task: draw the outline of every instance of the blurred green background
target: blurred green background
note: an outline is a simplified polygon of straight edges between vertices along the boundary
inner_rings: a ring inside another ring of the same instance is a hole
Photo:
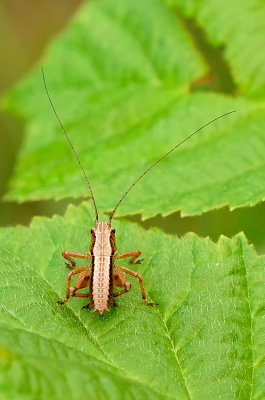
[[[64,29],[82,2],[81,0],[34,1],[2,0],[0,4],[0,39],[1,51],[0,74],[0,95],[2,96],[20,80],[23,76],[41,56],[44,49],[51,39],[59,32]],[[201,236],[209,236],[215,240],[222,234],[230,237],[240,231],[244,231],[249,241],[255,245],[259,253],[265,252],[265,241],[262,220],[265,216],[265,206],[263,202],[254,207],[238,209],[231,211],[226,207],[206,213],[201,216],[180,218],[180,213],[176,213],[164,218],[159,215],[146,221],[141,221],[141,215],[129,217],[129,219],[137,222],[147,229],[154,226],[158,227],[168,233],[182,235],[191,230]],[[4,196],[8,187],[8,181],[14,170],[20,147],[23,141],[24,128],[23,123],[13,116],[1,113],[0,118],[0,195]],[[43,215],[50,216],[56,213],[63,214],[68,203],[72,202],[76,204],[82,200],[68,199],[60,202],[50,201],[31,202],[22,204],[2,200],[0,207],[0,226],[23,224],[28,224],[34,215]],[[198,86],[207,89],[208,84],[214,85],[216,89],[228,93],[234,93],[234,84],[222,56],[221,50],[214,49],[208,44],[200,30],[188,20],[189,28],[197,44],[206,54],[216,75],[209,80],[198,82]],[[46,95],[43,89],[43,97]]]
[[[41,55],[45,47],[54,36],[63,29],[79,7],[82,2],[81,0],[34,1],[35,0],[17,1],[8,1],[2,0],[0,3],[0,44],[1,48],[0,79],[0,95],[1,97],[23,77]],[[24,134],[23,123],[13,116],[2,113],[0,115],[0,196],[3,197],[7,189],[8,181],[13,172],[20,147],[22,143]],[[50,215],[64,212],[66,206],[69,201],[57,202],[35,202],[20,204],[2,201],[0,208],[0,226],[23,224],[28,224],[34,215]]]

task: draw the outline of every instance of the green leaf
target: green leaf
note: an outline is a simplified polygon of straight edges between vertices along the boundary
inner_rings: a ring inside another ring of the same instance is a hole
[[[140,213],[146,218],[159,214],[166,215],[179,210],[185,215],[199,214],[205,211],[226,205],[231,208],[253,205],[265,198],[264,173],[265,131],[265,102],[207,92],[192,92],[190,88],[196,81],[207,73],[209,69],[198,52],[184,23],[160,0],[144,0],[140,2],[117,0],[103,0],[95,3],[90,2],[84,7],[66,32],[54,42],[43,61],[49,89],[57,111],[65,126],[88,175],[100,211],[111,211],[126,190],[148,167],[185,137],[212,119],[236,108],[238,113],[229,116],[208,127],[169,157],[164,160],[133,189],[118,209],[117,216]],[[82,174],[52,112],[44,91],[40,67],[12,93],[6,103],[10,109],[26,118],[26,138],[14,177],[11,181],[7,199],[22,201],[85,196],[89,193]]]
[[[250,96],[265,98],[265,54],[263,50],[265,43],[265,32],[264,28],[265,12],[265,5],[263,0],[239,0],[224,3],[218,0],[191,0],[187,1],[179,0],[166,0],[171,4],[186,17],[195,21],[206,35],[211,44],[217,47],[224,46],[224,56],[230,67],[233,77],[239,88],[240,92]]]
[[[56,300],[63,298],[67,274],[60,254],[63,249],[86,251],[89,245],[89,232],[94,220],[84,205],[78,208],[70,207],[65,217],[43,218],[34,218],[30,228],[1,228],[0,326],[0,396],[4,399],[76,399],[177,399],[264,399],[265,358],[264,311],[265,302],[264,285],[265,277],[264,268],[265,258],[257,256],[242,234],[235,236],[232,240],[222,237],[217,244],[190,234],[182,239],[167,235],[157,230],[147,232],[132,224],[123,221],[115,222],[118,250],[125,251],[140,248],[145,261],[136,269],[142,275],[149,297],[160,304],[154,308],[149,308],[142,301],[138,282],[132,278],[133,288],[131,292],[118,298],[118,308],[113,308],[101,318],[87,311],[80,311],[86,300],[73,298],[63,307],[56,306]],[[121,264],[128,265],[123,259]]]

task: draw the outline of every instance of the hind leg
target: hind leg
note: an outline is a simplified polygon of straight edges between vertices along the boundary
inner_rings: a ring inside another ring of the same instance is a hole
[[[137,278],[139,281],[142,294],[142,297],[145,303],[150,306],[158,305],[158,303],[149,302],[146,298],[146,293],[142,277],[136,272],[127,268],[123,267],[119,267],[119,270],[127,274],[129,274]]]
[[[77,290],[83,288],[88,287],[90,286],[91,272],[91,266],[87,267],[89,269],[88,271],[86,270],[80,273],[77,279],[75,286],[71,288],[73,293],[72,296],[79,297],[91,297],[91,294],[89,293],[76,293]],[[87,304],[87,305],[82,307],[81,309],[87,309],[91,307],[92,306],[91,301]]]
[[[121,287],[125,288],[124,289],[119,291],[120,292],[115,292],[113,293],[113,297],[117,297],[123,294],[128,292],[131,288],[131,283],[127,281],[126,280],[126,276],[124,272],[123,272],[118,268],[121,268],[117,266],[114,273],[114,286]]]
[[[70,272],[68,275],[67,283],[66,288],[66,296],[64,301],[60,301],[56,302],[60,305],[64,304],[68,301],[70,296],[77,297],[89,297],[89,293],[76,293],[77,290],[89,286],[91,275],[91,266],[84,266],[76,269]],[[75,274],[79,274],[79,275],[76,282],[74,286],[70,287],[71,279],[73,275],[75,275]]]

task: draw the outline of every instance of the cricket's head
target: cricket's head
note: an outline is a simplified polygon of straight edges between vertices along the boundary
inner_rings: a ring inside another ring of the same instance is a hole
[[[110,242],[111,246],[114,251],[116,250],[116,246],[115,229],[111,227],[111,223],[110,222],[100,221],[95,223],[95,227],[91,229],[91,249],[93,249],[94,244],[96,240],[96,238],[100,239],[100,243],[106,242]]]

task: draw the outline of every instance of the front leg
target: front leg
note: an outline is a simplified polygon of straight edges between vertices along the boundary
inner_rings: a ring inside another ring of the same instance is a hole
[[[120,259],[128,257],[131,257],[130,263],[131,265],[140,264],[143,259],[142,259],[135,261],[137,257],[139,257],[141,255],[141,251],[139,250],[133,250],[135,251],[126,252],[121,254],[117,254],[115,257],[116,259]]]
[[[64,250],[62,253],[62,256],[67,260],[71,263],[70,264],[66,263],[66,266],[71,268],[75,268],[76,264],[72,257],[77,258],[86,259],[90,259],[92,258],[90,252],[86,254],[85,253],[81,253],[77,252],[69,251]]]

